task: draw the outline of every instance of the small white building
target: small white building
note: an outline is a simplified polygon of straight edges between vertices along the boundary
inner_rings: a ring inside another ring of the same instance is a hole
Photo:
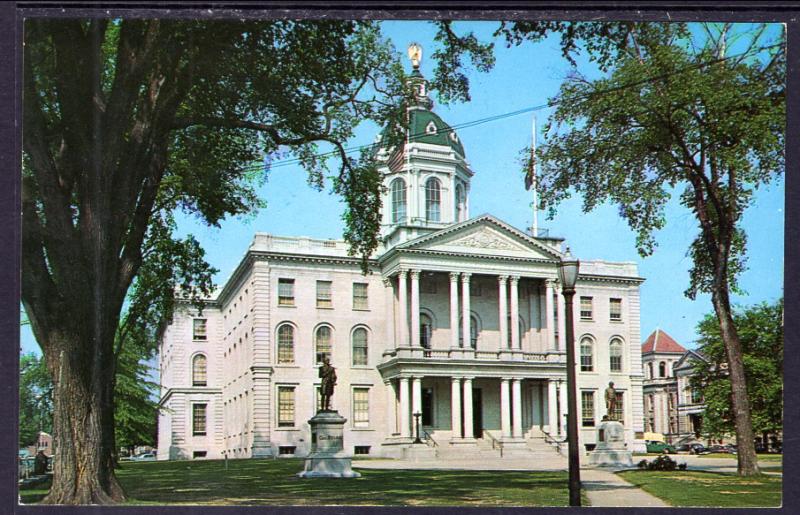
[[[315,414],[319,400],[318,366],[327,355],[339,376],[331,407],[348,419],[343,437],[348,453],[401,457],[416,435],[415,414],[419,414],[420,434],[439,455],[502,443],[506,448],[531,449],[565,437],[566,415],[565,316],[557,269],[563,250],[563,239],[525,233],[488,214],[470,217],[470,181],[473,174],[457,134],[433,112],[426,81],[415,68],[410,80],[418,91],[416,104],[409,107],[410,129],[403,147],[379,151],[384,181],[382,244],[370,261],[371,273],[363,276],[357,258],[349,256],[344,241],[257,234],[234,273],[201,314],[183,304],[160,340],[161,402],[158,459],[237,458],[282,455],[302,456],[309,452],[311,437],[307,420]],[[635,264],[582,260],[575,299],[575,316],[581,443],[594,444],[596,426],[605,414],[604,389],[613,380],[629,449],[643,450],[643,411],[639,308],[639,278]]]

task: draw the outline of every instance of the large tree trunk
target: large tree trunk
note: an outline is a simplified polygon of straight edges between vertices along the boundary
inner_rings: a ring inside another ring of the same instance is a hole
[[[731,393],[732,407],[734,412],[737,447],[738,475],[743,476],[751,476],[760,475],[755,448],[749,399],[747,389],[740,340],[732,316],[726,280],[716,285],[712,300],[718,320],[727,355],[728,369],[732,391]]]
[[[53,482],[50,492],[42,502],[48,504],[109,504],[124,501],[124,494],[113,472],[113,386],[114,360],[97,345],[74,341],[73,337],[56,337],[52,336],[45,348],[48,366],[54,379],[54,451]]]

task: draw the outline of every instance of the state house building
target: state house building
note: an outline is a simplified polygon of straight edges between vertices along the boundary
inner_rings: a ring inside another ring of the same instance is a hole
[[[318,366],[328,356],[339,377],[331,406],[347,419],[344,436],[346,451],[356,455],[404,457],[418,433],[436,457],[503,448],[508,452],[554,452],[566,436],[566,369],[564,304],[558,281],[558,263],[565,250],[563,238],[527,234],[490,215],[470,216],[470,184],[473,173],[458,135],[433,112],[425,80],[416,68],[410,78],[418,97],[408,110],[410,128],[403,147],[379,151],[385,188],[382,218],[382,244],[370,261],[372,274],[362,275],[358,258],[348,256],[345,242],[256,233],[242,261],[200,315],[185,304],[161,335],[159,358],[161,384],[158,459],[229,458],[308,454],[311,440],[308,422],[319,404]],[[582,260],[575,299],[575,333],[577,353],[580,442],[590,448],[595,441],[595,427],[605,414],[604,390],[612,380],[617,392],[618,419],[624,423],[628,449],[643,450],[643,415],[639,278],[635,264]]]

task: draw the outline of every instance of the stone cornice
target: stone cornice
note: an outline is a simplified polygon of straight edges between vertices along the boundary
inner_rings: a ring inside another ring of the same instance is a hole
[[[161,398],[158,403],[158,407],[162,407],[164,403],[170,399],[173,394],[209,394],[211,395],[222,394],[222,388],[202,387],[185,387],[183,388],[169,388],[165,394]]]

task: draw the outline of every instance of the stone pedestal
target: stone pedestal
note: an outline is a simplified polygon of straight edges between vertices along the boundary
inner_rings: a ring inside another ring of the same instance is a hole
[[[311,451],[305,460],[304,470],[296,475],[302,478],[328,477],[333,478],[353,478],[360,477],[359,473],[352,471],[351,466],[351,456],[344,451],[343,440],[343,427],[346,419],[340,416],[337,411],[329,410],[322,410],[309,420],[311,431]]]
[[[612,467],[633,467],[632,452],[625,448],[623,425],[620,422],[605,420],[599,424],[597,431],[597,443],[595,449],[589,453],[589,466]]]

